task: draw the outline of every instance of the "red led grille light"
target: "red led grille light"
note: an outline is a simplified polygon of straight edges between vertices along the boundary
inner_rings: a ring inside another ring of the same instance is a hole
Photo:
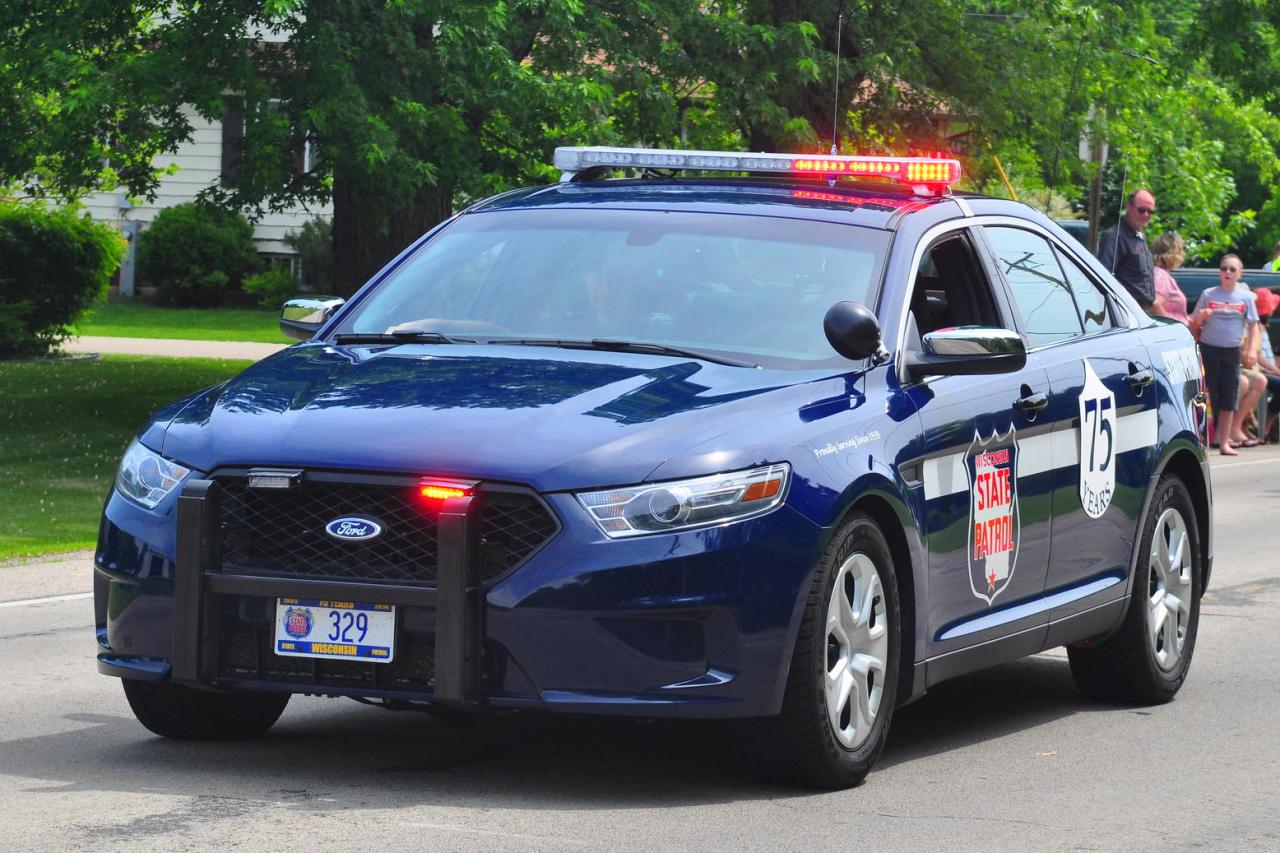
[[[473,494],[473,488],[470,484],[448,481],[431,481],[421,481],[418,487],[418,495],[421,500],[433,505],[452,498],[466,497]]]

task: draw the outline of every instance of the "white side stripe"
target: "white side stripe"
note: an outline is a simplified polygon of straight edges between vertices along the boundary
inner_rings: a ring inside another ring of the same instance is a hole
[[[1079,464],[1079,429],[1072,428],[1041,434],[1018,440],[1018,465],[1017,476],[1021,478]],[[923,481],[926,500],[968,491],[968,481],[964,466],[964,452],[927,459],[923,464]],[[1158,437],[1158,423],[1156,410],[1146,410],[1117,419],[1117,454],[1154,446]]]
[[[0,602],[0,609],[34,605],[57,602],[84,599],[92,597],[94,592],[84,592],[30,599],[26,599]]]

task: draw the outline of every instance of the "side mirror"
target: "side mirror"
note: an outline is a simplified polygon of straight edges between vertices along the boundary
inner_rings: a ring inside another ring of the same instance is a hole
[[[943,329],[923,335],[923,353],[908,352],[904,361],[911,377],[916,379],[930,375],[986,375],[1012,372],[1022,369],[1026,363],[1026,347],[1019,333],[1001,328],[968,326]]]
[[[866,305],[853,301],[840,301],[829,308],[824,317],[824,332],[830,344],[841,356],[858,361],[873,356],[880,350],[881,336],[877,318]]]
[[[295,340],[302,341],[309,340],[330,317],[345,304],[345,300],[339,297],[318,296],[296,298],[285,301],[280,320],[280,327],[283,334]]]

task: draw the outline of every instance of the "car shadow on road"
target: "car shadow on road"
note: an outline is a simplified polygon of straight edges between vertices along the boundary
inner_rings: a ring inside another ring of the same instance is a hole
[[[167,793],[287,804],[290,808],[336,810],[422,805],[499,808],[642,808],[805,796],[812,792],[769,783],[753,773],[743,726],[706,722],[522,716],[447,725],[424,713],[386,711],[339,700],[296,700],[269,737],[237,743],[182,742],[153,737],[132,719],[121,697],[110,713],[70,711],[62,719],[80,727],[59,733],[0,742],[0,764],[6,774],[33,779],[30,792],[102,791]],[[918,702],[899,711],[879,772],[963,746],[1045,725],[1063,717],[1106,707],[1089,703],[1075,692],[1064,658],[1030,658],[940,685]]]

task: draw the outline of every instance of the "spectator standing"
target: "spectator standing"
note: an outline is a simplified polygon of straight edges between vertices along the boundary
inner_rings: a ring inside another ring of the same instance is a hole
[[[1160,305],[1165,315],[1177,320],[1184,325],[1189,325],[1186,297],[1170,273],[1180,266],[1185,258],[1185,247],[1183,239],[1176,232],[1170,231],[1162,234],[1153,241],[1150,248],[1155,266],[1153,272],[1153,276],[1156,300]]]
[[[1126,289],[1146,312],[1154,316],[1164,316],[1163,308],[1157,300],[1154,279],[1154,262],[1143,233],[1155,211],[1155,198],[1149,190],[1141,188],[1133,191],[1127,198],[1124,215],[1117,225],[1101,234],[1097,257]]]
[[[1216,412],[1216,434],[1221,454],[1229,456],[1239,455],[1232,443],[1238,399],[1239,372],[1241,365],[1252,367],[1257,344],[1253,336],[1258,328],[1258,317],[1253,295],[1237,287],[1243,268],[1238,255],[1227,254],[1220,261],[1220,284],[1201,293],[1190,321],[1191,329],[1200,342],[1210,401]]]

